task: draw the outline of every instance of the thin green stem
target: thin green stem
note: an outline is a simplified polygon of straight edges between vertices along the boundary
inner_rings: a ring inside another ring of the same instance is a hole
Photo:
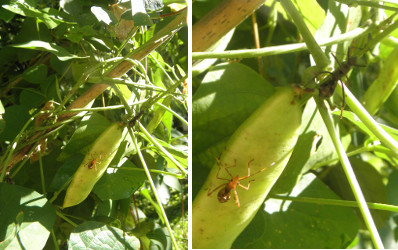
[[[259,49],[249,49],[228,51],[218,52],[192,52],[192,59],[195,60],[199,59],[222,58],[249,58],[261,56],[267,56],[278,55],[297,52],[304,51],[308,49],[306,43],[296,43],[294,44],[272,46]],[[349,41],[359,36],[369,32],[370,26],[363,28],[357,28],[349,32],[333,37],[325,39],[318,40],[317,42],[321,47],[336,44],[347,41]]]
[[[38,145],[38,152],[39,160],[40,172],[42,188],[43,195],[46,195],[45,181],[43,168],[42,159],[41,151],[41,147],[42,146]]]
[[[380,148],[380,146],[364,146],[362,147],[361,147],[352,151],[348,152],[347,155],[349,157],[360,154],[364,152],[378,152],[386,154],[389,154],[391,151],[389,149],[382,147],[384,148]],[[339,158],[335,158],[326,161],[320,162],[316,164],[311,168],[313,169],[317,169],[317,168],[322,166],[329,165],[339,160]]]
[[[377,1],[361,0],[354,0],[356,1],[350,0],[333,0],[347,5],[351,7],[362,6],[370,7],[375,8],[389,10],[397,12],[398,11],[398,7],[384,5],[379,3],[379,1],[375,2]]]
[[[176,241],[172,230],[166,214],[161,202],[159,195],[153,181],[149,170],[147,166],[144,158],[138,145],[137,140],[134,134],[135,133],[130,133],[130,135],[136,148],[141,162],[147,176],[147,178],[150,184],[151,188],[160,208],[165,223],[168,230],[173,243],[175,249],[179,249]]]
[[[159,103],[154,103],[157,105],[165,109],[171,113],[175,116],[182,122],[185,124],[187,125],[185,126],[189,126],[188,122],[181,116],[177,113],[171,109],[162,104],[158,102]]]
[[[165,171],[153,169],[149,169],[150,172],[154,173],[158,173],[162,174],[176,177],[180,179],[185,177],[184,175],[178,174],[173,173]],[[114,168],[120,170],[134,171],[145,172],[145,170],[140,168],[122,167],[111,167],[109,168]],[[142,147],[141,149],[143,149]]]
[[[393,139],[373,118],[360,103],[350,91],[348,88],[344,88],[345,96],[345,100],[347,104],[350,108],[358,117],[365,125],[383,144],[394,152],[397,157],[398,155],[398,142]],[[342,98],[342,88],[340,84],[337,84],[336,91]]]
[[[353,192],[366,225],[369,231],[372,241],[376,248],[383,249],[384,247],[370,212],[363,194],[351,165],[336,131],[330,114],[326,106],[324,101],[316,98],[316,102],[320,113],[326,127],[331,138],[338,155],[344,171],[351,188],[352,192]]]
[[[85,108],[73,109],[67,110],[60,112],[60,114],[78,112],[87,111],[92,112],[96,112],[113,110],[122,109],[126,107],[123,105],[114,105],[112,106],[101,107],[89,108]],[[129,104],[129,106],[135,106],[144,103],[150,99],[145,99]]]
[[[367,44],[367,48],[370,49],[372,49],[373,48],[383,40],[386,38],[394,31],[398,28],[398,21],[396,21],[392,24],[388,25],[388,27],[375,37]],[[395,13],[394,15],[396,15]]]
[[[99,83],[97,84],[105,83],[124,84],[122,85],[132,86],[138,89],[146,89],[163,92],[166,91],[166,90],[160,87],[155,86],[151,85],[144,85],[137,83],[135,83],[128,79],[115,78],[103,76],[93,76],[88,79],[89,84],[90,83]]]
[[[80,86],[84,84],[91,74],[92,74],[99,69],[102,65],[102,63],[97,63],[96,65],[90,68],[78,79],[77,83],[76,83],[65,97],[57,108],[55,108],[54,113],[55,113],[59,112],[61,108],[65,106],[68,101],[74,94]]]
[[[77,227],[78,225],[72,221],[62,213],[56,210],[56,214],[61,218],[71,224],[72,226]]]
[[[318,70],[322,70],[330,65],[330,61],[320,47],[316,41],[314,37],[306,25],[301,14],[298,11],[294,5],[290,0],[279,0],[285,10],[289,15],[292,18],[293,22],[299,31],[310,52],[316,63]]]
[[[66,188],[71,181],[72,181],[73,177],[73,174],[64,184],[60,189],[61,190],[56,191],[53,196],[49,201],[50,203],[54,202],[54,201],[63,190],[66,189]]]
[[[310,203],[324,205],[332,205],[339,206],[354,207],[358,208],[358,203],[355,201],[340,200],[330,199],[321,198],[303,197],[294,197],[278,195],[271,195],[267,197],[270,198],[283,200],[287,200],[306,203]],[[368,207],[371,209],[386,211],[389,211],[397,213],[398,211],[398,206],[391,205],[387,204],[377,203],[367,202]]]
[[[56,237],[54,231],[54,229],[51,229],[51,237],[53,241],[54,247],[55,245],[55,250],[59,250],[59,248]]]
[[[0,178],[0,182],[3,182],[7,167],[8,167],[8,164],[11,158],[13,153],[17,147],[18,143],[22,136],[24,132],[27,128],[29,124],[33,121],[36,116],[33,116],[27,121],[19,133],[14,139],[11,143],[9,147],[7,149],[4,155],[0,160],[0,168],[3,167]]]
[[[173,156],[162,146],[156,141],[140,122],[139,121],[137,122],[141,131],[146,136],[145,138],[147,139],[152,143],[175,164],[181,172],[182,171],[186,176],[188,173],[188,171],[183,167],[181,165],[177,160],[175,160]]]
[[[171,82],[173,83],[174,81],[167,72],[164,68],[159,62],[152,54],[151,52],[150,54],[149,54],[159,67]]]

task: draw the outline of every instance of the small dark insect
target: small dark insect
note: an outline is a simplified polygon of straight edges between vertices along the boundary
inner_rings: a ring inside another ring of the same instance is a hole
[[[343,100],[342,106],[341,109],[340,119],[342,119],[343,109],[344,111],[345,101],[344,84],[341,80],[341,79],[344,75],[348,81],[347,73],[350,71],[351,67],[355,65],[356,63],[356,57],[350,57],[349,53],[348,55],[347,53],[347,59],[345,62],[339,63],[336,57],[332,54],[339,66],[335,71],[331,72],[321,72],[324,73],[328,73],[332,76],[330,78],[319,86],[319,96],[321,99],[325,99],[331,97],[333,94],[337,85],[338,81],[340,81],[342,86]]]
[[[90,169],[95,168],[93,169],[97,170],[96,164],[99,163],[100,163],[101,155],[100,155],[99,159],[93,158],[93,160],[89,162],[88,167]]]
[[[141,116],[146,112],[142,109],[139,113],[134,116],[132,120],[128,123],[129,127],[134,127],[134,126],[136,123],[141,117]]]
[[[266,167],[251,175],[250,172],[250,164],[255,160],[253,159],[248,162],[248,174],[247,176],[239,177],[237,174],[234,178],[229,171],[228,168],[236,167],[236,160],[234,165],[229,167],[224,167],[224,168],[228,174],[231,178],[232,179],[221,178],[219,177],[219,173],[222,166],[222,165],[217,158],[217,160],[219,168],[216,177],[218,179],[227,181],[227,183],[224,183],[220,185],[208,193],[208,197],[209,196],[217,190],[220,189],[220,190],[217,195],[218,200],[220,203],[224,203],[228,201],[230,199],[232,190],[234,191],[235,199],[235,200],[237,207],[240,207],[240,203],[236,189],[237,185],[246,190],[248,190],[250,186],[250,183],[255,180],[250,180],[248,183],[247,187],[240,184],[240,181],[248,178],[266,170],[269,167]],[[272,163],[271,166],[275,164],[276,163]]]

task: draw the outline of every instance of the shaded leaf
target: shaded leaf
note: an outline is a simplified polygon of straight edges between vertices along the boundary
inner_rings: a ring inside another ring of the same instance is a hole
[[[40,83],[46,80],[47,76],[47,66],[43,64],[39,64],[41,65],[36,65],[31,67],[24,71],[23,75],[22,75],[25,80],[31,83]]]
[[[383,183],[383,178],[373,166],[366,162],[354,157],[350,157],[350,161],[366,201],[371,202],[388,204],[387,191],[385,186]],[[344,199],[349,200],[355,200],[355,197],[352,191],[342,168],[340,164],[328,171],[328,175],[323,180],[334,192]],[[372,217],[378,227],[384,225],[389,214],[389,212],[381,210],[371,210]]]
[[[4,131],[0,135],[0,141],[11,141],[17,135],[29,118],[28,108],[22,105],[15,105],[9,107],[5,109],[5,113],[3,117],[5,121],[5,127]]]
[[[4,183],[0,183],[0,249],[42,249],[45,245],[48,239],[56,217],[54,208],[43,195],[38,193],[34,190],[15,185],[11,185]]]
[[[265,209],[260,209],[253,220],[237,239],[234,243],[233,248],[299,248],[303,249],[310,248],[345,248],[354,240],[359,229],[359,220],[352,208],[299,202],[294,202],[270,199],[265,202]],[[340,198],[312,174],[305,174],[289,195],[293,197],[304,197],[338,199]]]
[[[102,200],[112,199],[113,200],[118,200],[128,198],[132,196],[142,185],[146,179],[146,174],[142,171],[136,171],[137,167],[129,161],[125,161],[121,166],[113,168],[114,167],[108,167],[107,171],[96,184],[93,189],[93,192],[97,194]]]

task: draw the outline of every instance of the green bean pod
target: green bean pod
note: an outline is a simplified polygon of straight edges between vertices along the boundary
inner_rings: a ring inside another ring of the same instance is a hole
[[[95,141],[92,147],[75,173],[71,183],[67,189],[63,204],[63,208],[70,207],[78,204],[85,200],[93,188],[96,183],[104,173],[115,155],[122,140],[122,130],[119,125],[116,123],[106,129]]]
[[[299,89],[282,88],[267,100],[237,129],[228,142],[226,148],[218,162],[211,170],[205,183],[193,202],[193,230],[193,248],[230,248],[233,242],[250,222],[263,202],[267,195],[287,164],[299,134],[302,112]],[[209,192],[217,187],[228,182],[217,178],[217,172],[219,178],[232,179],[225,170],[226,166],[233,177],[241,177],[248,176],[248,165],[250,161],[251,177],[240,181],[241,185],[248,186],[250,179],[250,187],[247,191],[237,185],[236,189],[240,206],[234,200],[234,190],[231,190],[231,200],[227,201],[218,199],[217,190],[209,196]]]

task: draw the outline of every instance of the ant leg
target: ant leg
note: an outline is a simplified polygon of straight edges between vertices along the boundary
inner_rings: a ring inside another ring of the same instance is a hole
[[[216,188],[209,192],[208,190],[208,193],[207,195],[209,196],[216,191],[227,184],[224,183],[220,185],[216,187]]]
[[[228,168],[236,167],[236,158],[234,163],[235,164],[229,167],[224,167],[224,168],[231,178],[232,180],[233,178],[233,177],[231,173],[229,172]]]
[[[254,159],[253,159],[249,161],[248,164],[248,175],[246,176],[250,176],[250,165],[252,161],[253,163]]]
[[[252,181],[251,179],[248,183],[247,187],[242,185],[243,184],[238,183],[238,185],[242,188],[246,190],[249,190],[250,186],[250,184],[253,180],[254,182],[254,178]]]
[[[238,208],[240,207],[240,204],[238,196],[236,189],[235,187],[234,189],[235,201]]]
[[[222,178],[219,177],[219,173],[221,169],[221,165],[220,164],[217,172],[216,178],[222,180],[230,181],[230,179]],[[228,173],[231,177],[232,179],[232,177],[228,170],[225,168],[226,169]]]
[[[232,179],[233,177],[229,171],[228,172],[228,168],[236,167],[236,160],[235,158],[234,165],[228,167],[224,166],[223,165],[221,161],[216,157],[215,158],[217,162],[217,164],[219,167],[216,177],[218,179],[225,180],[229,181],[230,179],[221,178],[218,176],[220,171],[221,167],[225,167],[224,168],[231,178]],[[221,158],[221,153],[220,156]]]
[[[258,171],[252,175],[250,175],[250,163],[254,161],[255,160],[251,160],[250,162],[249,160],[248,167],[249,170],[247,171],[249,172],[248,176],[245,176],[238,179],[241,180],[246,179],[257,174],[264,171],[270,167],[276,164],[274,163],[276,162],[273,162],[269,165],[271,166],[268,166]],[[252,180],[249,182],[250,183]]]
[[[236,158],[234,161],[234,165],[228,167],[224,166],[224,168],[228,169],[226,168],[232,168],[236,167]],[[225,163],[225,165],[226,165],[226,164]]]

